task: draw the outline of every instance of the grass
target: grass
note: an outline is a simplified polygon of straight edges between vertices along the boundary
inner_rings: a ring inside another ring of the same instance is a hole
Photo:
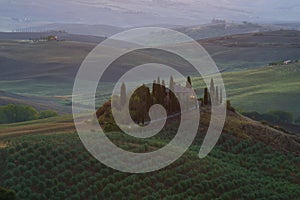
[[[32,121],[17,123],[8,124],[4,124],[0,125],[0,139],[2,140],[6,138],[10,138],[28,134],[32,135],[33,134],[48,134],[59,133],[74,132],[75,130],[73,119],[72,115],[65,115],[56,117],[49,118],[36,120]]]
[[[292,65],[277,66],[273,66],[251,70],[227,73],[223,74],[224,81],[226,86],[227,94],[235,107],[244,111],[257,111],[263,113],[273,110],[282,110],[290,112],[296,116],[300,116],[300,108],[299,104],[300,94],[299,87],[300,89],[300,64],[290,64]]]
[[[71,83],[59,82],[53,83],[55,82],[47,81],[38,81],[30,79],[22,79],[24,80],[5,81],[1,81],[0,90],[7,91],[14,93],[28,95],[32,95],[46,97],[50,97],[68,95],[72,93],[72,90],[73,86]]]
[[[72,91],[73,82],[78,68],[86,56],[96,45],[95,43],[89,43],[69,41],[61,42],[37,43],[33,44],[14,41],[1,40],[0,61],[4,71],[0,76],[0,90],[4,90],[12,92],[19,93],[43,96],[70,95]],[[229,37],[208,39],[199,41],[214,59],[221,71],[238,71],[261,67],[273,62],[290,59],[299,59],[300,31],[276,31],[274,32],[267,32],[260,35],[250,34],[234,35]],[[190,72],[181,61],[167,55],[163,55],[159,52],[151,52],[147,54],[143,51],[131,54],[134,59],[123,59],[115,69],[114,73],[122,72],[123,65],[131,65],[141,64],[141,61],[155,61],[174,65],[186,72]],[[163,56],[159,58],[156,57]]]
[[[34,95],[43,96],[70,95],[72,91],[73,81],[78,68],[86,56],[93,48],[95,44],[80,42],[68,42],[70,41],[62,42],[26,43],[21,43],[17,41],[11,41],[3,40],[0,41],[1,45],[0,55],[2,74],[1,72],[0,90],[10,91],[10,92]]]
[[[265,32],[258,35],[250,33],[251,34],[244,34],[234,35],[226,37],[220,38],[215,38],[204,40],[200,40],[200,43],[203,45],[213,58],[219,67],[223,71],[236,71],[249,69],[264,66],[271,62],[292,59],[292,60],[299,59],[300,56],[298,47],[300,42],[300,31],[274,31],[272,32]]]
[[[299,104],[300,94],[300,63],[294,63],[294,64],[275,66],[269,66],[255,69],[222,73],[222,76],[224,81],[227,97],[235,108],[240,111],[255,111],[263,113],[274,110],[281,110],[293,113],[295,118],[300,116],[300,108]],[[193,87],[199,91],[200,97],[205,83],[199,78],[193,78]]]

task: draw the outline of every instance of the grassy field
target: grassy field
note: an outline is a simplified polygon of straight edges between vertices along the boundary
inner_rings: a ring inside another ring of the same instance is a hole
[[[228,72],[222,74],[224,81],[228,98],[230,99],[235,108],[236,108],[240,111],[257,111],[263,113],[273,110],[281,110],[293,113],[295,118],[300,116],[300,109],[299,104],[300,94],[299,90],[300,86],[300,63],[278,66],[271,66],[254,69],[235,72]],[[98,105],[100,105],[106,101],[110,94],[109,90],[111,86],[107,85],[103,85],[102,89],[102,93],[97,95]],[[200,82],[198,78],[193,78],[193,87],[202,91],[203,86]],[[70,99],[67,95],[66,98],[57,98],[57,103],[64,104]],[[30,90],[34,87],[38,87],[38,85],[32,85],[32,88],[28,87],[27,89]],[[59,90],[60,88],[55,88],[53,84],[53,90]],[[24,86],[22,83],[21,91]],[[67,88],[61,88],[63,91]],[[12,83],[9,87],[13,87]],[[20,85],[15,87],[21,87]],[[24,90],[20,92],[27,91]]]
[[[1,141],[7,138],[15,137],[25,135],[46,134],[63,133],[70,132],[74,132],[75,128],[72,115],[65,115],[61,116],[37,120],[18,123],[6,124],[1,124],[0,127],[0,137]]]
[[[255,111],[263,113],[274,110],[281,110],[293,113],[295,118],[296,117],[300,116],[300,108],[299,104],[300,96],[300,63],[294,63],[294,64],[275,66],[270,66],[249,70],[223,73],[222,75],[224,82],[228,99],[230,99],[234,107],[240,111]],[[199,89],[204,87],[203,82],[198,78],[193,78],[194,88]]]
[[[257,68],[267,65],[268,63],[285,60],[294,60],[299,59],[300,55],[299,49],[300,45],[300,31],[275,31],[271,32],[267,32],[235,35],[222,37],[223,38],[215,38],[204,40],[200,40],[199,43],[203,45],[215,61],[221,71],[235,71],[248,69]]]
[[[281,66],[265,67],[267,63],[287,59],[299,59],[300,31],[276,31],[257,34],[243,34],[203,40],[198,41],[208,50],[223,72],[223,76],[226,88],[227,94],[234,107],[241,111],[257,111],[263,113],[272,110],[281,110],[291,112],[297,117],[300,116],[300,108],[298,104],[300,98],[299,89],[300,64],[293,64]],[[27,95],[31,95],[26,98],[15,97],[13,102],[28,103],[31,97],[34,101],[30,103],[40,103],[42,108],[48,108],[43,104],[51,105],[49,109],[60,110],[67,105],[70,105],[70,96],[72,92],[73,82],[78,68],[85,57],[93,48],[97,44],[74,41],[32,43],[9,40],[1,40],[0,53],[0,70],[2,70],[0,77],[0,90]],[[132,63],[128,60],[119,61],[120,66],[116,66],[114,73],[121,73],[123,69],[121,64],[136,64],[142,60],[147,60],[157,56],[158,52],[153,52],[148,55],[143,52],[139,52],[132,55],[136,58],[138,54],[139,59]],[[103,92],[97,95],[97,105],[100,105],[109,99],[111,85],[107,84],[103,86]],[[32,95],[47,97],[51,97],[51,104],[48,100],[43,103],[41,99],[33,97]],[[196,89],[200,89],[202,85],[194,77],[193,84]],[[172,60],[173,65],[181,67],[181,62]],[[4,94],[0,100],[1,102],[4,97],[4,102],[9,103],[7,98]],[[63,113],[70,112],[70,107],[66,107],[67,111]],[[163,62],[172,62],[167,59]],[[233,70],[235,72],[225,72]]]
[[[90,43],[68,41],[62,42],[48,42],[34,43],[6,40],[2,40],[1,42],[0,55],[0,69],[2,72],[0,76],[1,78],[0,90],[4,90],[10,92],[41,96],[69,95],[72,91],[73,80],[81,63],[87,54],[92,50],[95,45]]]
[[[230,99],[231,99],[234,106],[241,110],[248,111],[256,111],[264,113],[271,110],[284,110],[293,113],[296,117],[300,116],[300,108],[299,104],[300,96],[300,64],[289,64],[291,65],[274,66],[238,72],[227,73],[223,74],[227,92]]]
[[[0,89],[11,92],[42,96],[71,95],[74,78],[80,65],[86,56],[98,43],[82,42],[81,40],[89,36],[81,36],[80,41],[71,41],[49,42],[33,43],[10,40],[0,39],[0,69],[2,72],[0,75]],[[300,31],[276,31],[257,34],[243,34],[203,40],[199,41],[214,59],[221,71],[238,71],[266,66],[268,63],[278,61],[290,59],[294,60],[299,59]],[[154,52],[147,54],[143,52],[131,54],[134,59],[123,59],[118,67],[117,64],[113,74],[122,72],[124,65],[131,64],[133,65],[138,63],[142,60],[146,61],[152,58],[157,59],[157,55],[162,56],[161,53]],[[174,65],[180,68],[185,72],[190,72],[190,70],[186,69],[182,62],[178,62],[167,55],[156,61]],[[109,81],[112,77],[108,76]]]

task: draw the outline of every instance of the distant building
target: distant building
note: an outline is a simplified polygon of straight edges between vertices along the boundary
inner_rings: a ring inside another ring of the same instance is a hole
[[[195,93],[193,89],[191,88],[184,87],[180,85],[174,84],[174,92],[176,96],[185,101],[187,101],[191,99],[196,99]]]
[[[49,36],[48,39],[48,41],[57,41],[58,40],[58,36]]]
[[[293,62],[291,60],[287,60],[283,62],[285,63],[283,64],[287,65]]]
[[[226,24],[226,20],[213,18],[211,22],[213,24]]]

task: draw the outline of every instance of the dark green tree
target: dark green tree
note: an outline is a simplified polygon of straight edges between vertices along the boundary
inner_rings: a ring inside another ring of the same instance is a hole
[[[223,102],[223,95],[222,88],[220,88],[220,104],[224,103]]]
[[[296,124],[300,124],[300,115],[299,117],[295,119],[295,122]]]
[[[168,104],[167,109],[168,113],[176,113],[180,112],[180,105],[178,101],[177,97],[172,90],[169,90],[168,95]]]
[[[271,111],[266,114],[270,114],[273,118],[273,122],[276,123],[281,123],[279,122],[288,123],[292,123],[293,121],[293,114],[285,111],[275,110],[276,111]]]
[[[170,76],[170,78],[169,89],[173,91],[174,89],[174,80],[172,76]]]
[[[125,105],[126,103],[127,96],[126,91],[126,86],[124,82],[123,82],[121,87],[120,96],[120,105],[121,107]]]
[[[53,117],[58,116],[58,113],[56,111],[48,110],[43,110],[45,111],[41,111],[39,115],[39,118],[42,119]]]
[[[219,104],[219,90],[218,86],[216,86],[215,93],[215,100],[216,104]]]
[[[4,188],[0,187],[0,200],[14,200],[18,199],[16,197],[16,193],[12,190],[11,190]]]
[[[154,103],[159,104],[165,105],[164,104],[166,96],[165,87],[163,84],[164,80],[161,84],[160,79],[160,77],[158,77],[156,82],[153,83],[153,87],[152,96],[154,100]]]
[[[10,105],[2,106],[0,108],[0,123],[10,123],[27,121],[37,119],[38,117],[38,111],[35,109],[29,106],[20,105],[8,104]]]
[[[208,105],[209,103],[209,99],[208,88],[205,88],[204,90],[204,94],[203,103],[204,105]]]
[[[186,86],[187,88],[191,88],[192,86],[191,77],[189,75],[187,78]]]
[[[227,104],[227,110],[229,110],[235,112],[235,110],[232,106],[230,100],[227,100],[226,104],[227,102],[226,106]]]
[[[213,80],[211,77],[210,90],[210,96],[213,97],[215,93],[215,85]]]
[[[153,81],[152,90],[152,94],[153,102],[156,103],[156,98],[155,100],[157,93],[157,87],[156,80]]]
[[[149,120],[148,113],[150,107],[152,103],[152,97],[151,97],[149,88],[144,85],[142,85],[142,86],[135,90],[131,98],[129,103],[130,113],[132,117],[133,120],[138,124],[142,123],[143,125],[146,120]]]

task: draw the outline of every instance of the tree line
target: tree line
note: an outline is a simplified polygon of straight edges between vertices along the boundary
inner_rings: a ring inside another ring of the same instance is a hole
[[[5,106],[0,106],[0,124],[12,123],[28,121],[32,120],[41,119],[57,116],[58,116],[58,112],[50,110],[45,110],[40,112],[38,111],[34,108],[30,106],[10,104]]]
[[[167,112],[167,116],[179,113],[183,110],[189,110],[193,106],[197,107],[197,101],[203,106],[217,105],[223,103],[223,91],[220,87],[216,86],[213,79],[211,79],[209,89],[207,88],[204,89],[204,97],[199,99],[198,99],[192,88],[192,81],[190,76],[187,77],[185,86],[178,85],[174,80],[172,76],[170,76],[169,84],[167,88],[165,81],[160,79],[160,77],[153,81],[152,90],[144,84],[135,90],[130,99],[128,99],[125,82],[121,85],[120,94],[119,100],[116,106],[120,109],[124,107],[128,102],[131,118],[138,124],[143,124],[150,120],[148,113],[151,106],[155,104],[159,104],[163,106]],[[179,98],[184,102],[181,106],[177,98]]]
[[[292,113],[284,111],[278,110],[274,110],[276,111],[270,111],[266,113],[260,113],[255,111],[251,112],[243,112],[242,114],[253,119],[257,121],[264,121],[275,124],[276,123],[290,123],[288,124],[296,123],[300,124],[300,117],[299,117],[294,120],[294,117]]]

